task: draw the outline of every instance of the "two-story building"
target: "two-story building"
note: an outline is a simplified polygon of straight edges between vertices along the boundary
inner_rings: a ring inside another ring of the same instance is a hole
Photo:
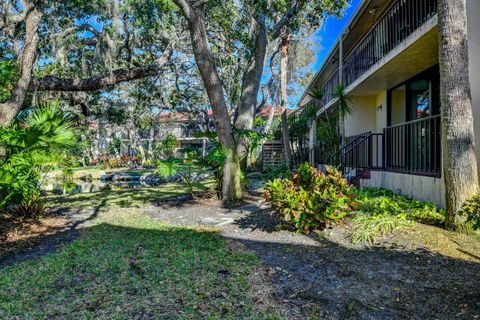
[[[422,200],[432,201],[444,206],[444,184],[442,179],[440,109],[439,88],[441,80],[439,74],[439,36],[437,12],[438,0],[362,0],[358,7],[300,100],[299,107],[307,105],[312,98],[308,94],[312,88],[320,88],[324,95],[322,106],[316,115],[321,122],[322,116],[338,104],[333,94],[337,84],[342,83],[346,94],[350,99],[352,112],[345,119],[341,129],[344,138],[343,146],[334,157],[327,158],[322,155],[321,145],[315,141],[316,134],[310,134],[311,155],[309,160],[317,165],[329,164],[327,159],[338,159],[345,174],[362,186],[383,187]],[[480,0],[467,0],[469,53],[469,71],[474,109],[476,145],[480,147]]]

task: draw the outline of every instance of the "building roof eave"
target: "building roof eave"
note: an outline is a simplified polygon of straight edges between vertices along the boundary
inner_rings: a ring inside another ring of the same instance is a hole
[[[318,78],[323,72],[329,62],[334,56],[339,47],[339,43],[342,35],[356,22],[359,17],[367,7],[371,0],[361,0],[361,1],[356,9],[345,26],[329,51],[322,64],[319,70],[315,74],[315,75],[309,83],[306,88],[298,102],[298,106],[301,107],[305,104],[301,102],[303,102],[308,93],[316,82]]]

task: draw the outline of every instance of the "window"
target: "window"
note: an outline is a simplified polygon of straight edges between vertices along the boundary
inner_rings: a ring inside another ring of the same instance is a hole
[[[438,64],[392,89],[388,93],[388,126],[393,125],[428,117],[439,114],[439,73]]]

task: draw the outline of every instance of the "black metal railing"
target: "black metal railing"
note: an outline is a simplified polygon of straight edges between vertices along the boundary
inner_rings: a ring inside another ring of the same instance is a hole
[[[315,165],[331,165],[337,167],[344,175],[350,179],[354,178],[362,172],[366,170],[376,170],[383,169],[383,133],[375,133],[368,132],[346,138],[346,144],[335,153],[328,152],[328,150],[324,150],[324,154],[315,155]],[[318,152],[322,146],[320,143],[312,152]]]
[[[440,115],[436,115],[384,128],[383,133],[367,133],[347,138],[345,146],[333,154],[328,152],[324,145],[319,144],[309,152],[313,154],[314,165],[334,165],[348,177],[353,179],[365,170],[382,170],[401,173],[437,177],[441,177],[441,144]]]
[[[321,163],[320,161],[324,155],[328,152],[328,149],[327,144],[322,141],[319,141],[309,150],[311,159],[312,159],[312,164],[317,165]]]
[[[378,21],[362,39],[350,53],[345,60],[343,71],[343,83],[345,87],[351,84],[370,69],[376,63],[396,47],[410,35],[437,13],[437,6],[438,0],[396,0]]]
[[[305,162],[309,162],[310,160],[309,156],[310,154],[310,149],[307,147],[297,147],[295,151],[292,154],[292,161],[294,165],[298,165]]]
[[[345,138],[345,142],[337,151],[329,149],[323,146],[322,153],[318,155],[317,162],[319,164],[333,164],[338,165],[338,160],[345,151],[349,149],[358,142],[358,141],[371,134],[371,132],[366,132],[364,133],[347,137]]]
[[[335,90],[339,83],[339,79],[338,68],[323,85],[321,89],[323,93],[323,97],[322,101],[324,105],[325,105],[335,97]]]
[[[436,15],[438,6],[438,0],[396,0],[376,23],[349,53],[344,60],[342,78],[343,87],[347,87],[363,75],[371,68],[426,22]],[[334,95],[335,89],[339,82],[338,68],[323,85],[321,90],[324,94],[323,103],[326,104],[334,99]]]
[[[349,148],[344,151],[337,160],[338,162],[337,166],[344,174],[346,176],[351,179],[357,176],[362,172],[366,170],[374,170],[383,169],[383,158],[382,154],[383,150],[383,134],[379,133],[371,133],[362,137],[361,137]]]
[[[384,128],[385,170],[402,173],[432,176],[440,177],[441,171],[441,145],[440,114],[426,118],[424,118]]]

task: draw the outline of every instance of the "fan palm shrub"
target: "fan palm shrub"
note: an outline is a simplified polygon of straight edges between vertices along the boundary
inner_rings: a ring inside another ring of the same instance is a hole
[[[60,110],[58,102],[49,102],[21,112],[12,124],[0,128],[0,150],[3,154],[0,160],[0,209],[9,204],[16,204],[20,211],[28,211],[28,207],[37,208],[40,194],[40,182],[42,175],[48,172],[52,167],[61,163],[65,157],[66,153],[78,149],[78,134],[75,124],[75,116],[69,113],[65,113]]]

